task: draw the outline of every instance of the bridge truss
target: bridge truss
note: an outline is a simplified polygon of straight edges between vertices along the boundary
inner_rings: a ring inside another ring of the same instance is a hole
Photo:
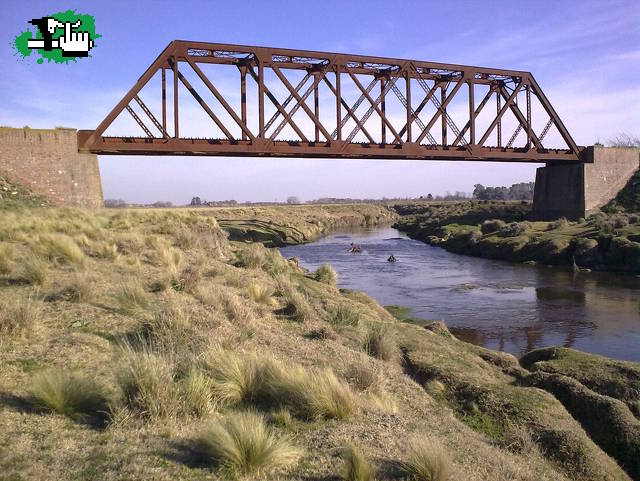
[[[78,136],[79,150],[102,154],[257,156],[393,159],[516,161],[527,162],[560,162],[581,161],[581,152],[534,78],[529,72],[333,53],[182,41],[172,41],[95,130],[80,130]],[[198,138],[181,136],[180,95],[186,90],[205,113],[218,133],[217,137]],[[211,64],[235,69],[237,79],[231,94],[215,86],[218,80],[204,71]],[[107,129],[125,110],[134,119],[143,135],[104,135]],[[157,73],[162,80],[156,103],[162,112],[154,114],[141,97],[142,90]],[[560,148],[547,148],[543,142],[552,127],[563,144]],[[207,91],[208,103],[189,80],[186,71]],[[511,131],[503,132],[507,114],[515,120]],[[392,115],[389,108],[391,100],[396,104]],[[325,96],[321,103],[319,94],[321,86]],[[248,95],[248,87],[255,90],[252,96]],[[524,145],[516,145],[516,138]]]

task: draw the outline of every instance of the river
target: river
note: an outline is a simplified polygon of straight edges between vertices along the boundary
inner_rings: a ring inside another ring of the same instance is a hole
[[[339,287],[363,291],[383,305],[398,305],[410,308],[414,317],[426,320],[442,320],[459,339],[489,348],[509,352],[518,356],[534,348],[559,345],[618,359],[640,361],[640,278],[607,273],[578,273],[558,267],[532,266],[459,255],[410,239],[394,228],[375,228],[366,230],[333,233],[312,243],[281,248],[282,256],[299,258],[304,267],[313,270],[323,263],[329,263],[338,271]],[[351,242],[361,245],[364,251],[358,254],[348,252]],[[390,263],[386,260],[392,253],[398,262]]]

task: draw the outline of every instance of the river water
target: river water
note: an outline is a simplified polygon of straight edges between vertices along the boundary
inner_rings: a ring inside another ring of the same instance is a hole
[[[458,338],[479,345],[520,355],[534,348],[559,345],[623,360],[640,361],[640,278],[607,273],[578,273],[558,267],[531,266],[459,255],[410,239],[392,227],[334,233],[312,243],[281,248],[284,257],[298,257],[304,267],[313,270],[323,263],[330,263],[338,273],[340,287],[364,291],[383,305],[398,305],[410,308],[414,317],[426,320],[443,320]],[[364,250],[359,254],[349,253],[350,242],[361,245]],[[398,262],[390,263],[386,260],[393,253]]]

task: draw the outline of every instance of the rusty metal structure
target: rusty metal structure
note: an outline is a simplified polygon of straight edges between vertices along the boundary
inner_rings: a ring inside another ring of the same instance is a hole
[[[357,55],[184,41],[172,41],[94,131],[82,130],[78,133],[79,150],[102,154],[258,156],[341,158],[509,161],[532,162],[583,162],[581,152],[531,73],[527,72]],[[221,133],[220,138],[190,138],[180,136],[180,84],[189,92]],[[237,73],[235,98],[239,98],[239,108],[215,86],[216,80],[202,71],[207,64],[226,66]],[[145,135],[105,136],[105,132],[118,116],[127,110]],[[140,96],[141,90],[159,71],[161,78],[161,114],[154,114]],[[195,89],[184,74],[186,68],[198,77],[218,103],[213,108]],[[456,124],[450,110],[457,97],[464,97],[465,123]],[[546,148],[543,141],[553,126],[564,143],[563,148]],[[544,127],[534,131],[532,102],[534,98],[541,107],[536,111],[546,117]],[[506,112],[511,112],[517,121],[515,128],[503,137],[503,120]],[[358,93],[356,101],[347,102],[344,94],[346,81]],[[277,86],[286,93],[286,99],[264,80],[268,73],[281,84]],[[389,116],[388,105],[392,98],[402,109],[402,115]],[[478,115],[491,111],[487,128],[478,126]],[[332,97],[330,103],[319,101],[319,86]],[[248,112],[257,112],[257,125],[251,127]],[[257,89],[254,101],[248,101],[248,87]],[[524,146],[513,146],[517,136],[526,138]],[[285,132],[294,133],[295,138],[282,138]],[[168,92],[173,102],[167,105]],[[487,145],[490,138],[496,145]],[[170,108],[172,118],[167,119]]]

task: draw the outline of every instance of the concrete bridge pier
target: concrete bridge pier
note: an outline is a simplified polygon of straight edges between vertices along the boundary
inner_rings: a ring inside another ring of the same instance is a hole
[[[533,205],[533,215],[535,219],[546,220],[564,217],[574,220],[585,216],[590,212],[602,207],[615,197],[619,191],[623,188],[640,165],[639,149],[634,147],[629,148],[589,146],[582,153],[585,163],[549,164],[537,169]]]

